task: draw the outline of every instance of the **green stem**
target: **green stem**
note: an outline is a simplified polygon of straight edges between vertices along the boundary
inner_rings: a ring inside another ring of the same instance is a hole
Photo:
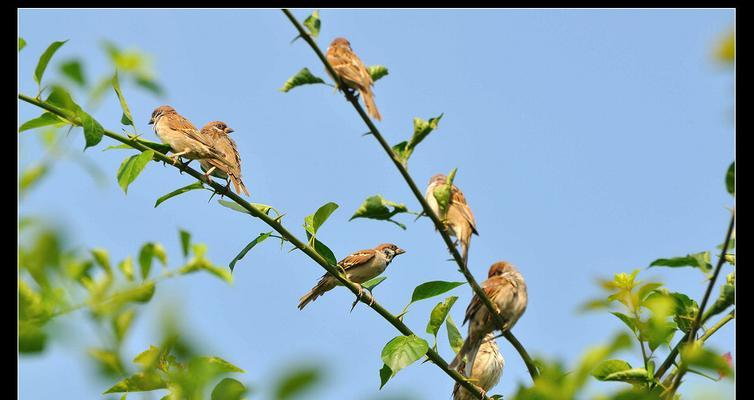
[[[351,103],[370,131],[390,158],[423,208],[425,214],[431,219],[441,236],[451,254],[458,265],[460,270],[476,295],[480,298],[493,316],[498,329],[502,331],[504,336],[518,352],[526,365],[533,380],[539,373],[533,361],[526,350],[509,330],[504,330],[505,322],[501,315],[496,312],[496,308],[472,275],[468,269],[449,235],[446,227],[432,210],[414,181],[409,174],[405,166],[392,150],[391,146],[389,145],[358,102],[358,99],[344,91],[346,99]],[[338,80],[337,75],[318,46],[288,9],[281,10],[296,28],[301,36],[312,48],[331,76]]]
[[[210,179],[208,184],[214,189],[245,209],[252,216],[260,219],[331,274],[354,294],[359,295],[361,286],[352,282],[339,272],[338,267],[330,264],[310,246],[300,240],[274,219],[255,207],[233,192],[226,190],[225,186]],[[189,167],[178,165],[173,165],[171,160],[165,154],[150,148],[136,140],[131,139],[108,130],[104,130],[104,135],[130,146],[142,152],[149,150],[154,150],[154,159],[166,162],[174,167],[187,173],[201,182],[207,183],[205,179],[203,174]],[[468,381],[457,371],[449,368],[447,364],[438,353],[430,348],[425,355],[449,376],[480,399],[490,400],[479,388]],[[401,333],[406,336],[415,335],[414,332],[368,295],[363,297],[359,300],[374,310],[392,325]],[[70,117],[67,112],[45,102],[19,93],[18,98],[67,119],[75,125],[81,126],[81,122],[76,118]]]

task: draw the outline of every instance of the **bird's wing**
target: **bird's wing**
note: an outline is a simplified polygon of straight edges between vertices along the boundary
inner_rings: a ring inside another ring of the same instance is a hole
[[[184,133],[188,137],[211,148],[212,146],[212,142],[209,138],[205,136],[200,134],[198,129],[188,120],[180,115],[175,118],[169,118],[167,122],[169,128]]]
[[[353,267],[363,264],[371,260],[375,255],[375,251],[371,249],[366,250],[361,250],[354,253],[346,257],[338,263],[341,266],[346,270]]]
[[[451,207],[456,207],[460,213],[461,213],[471,226],[473,233],[478,235],[475,219],[473,214],[471,210],[466,201],[465,197],[461,191],[454,184],[452,187],[452,198]]]
[[[499,276],[495,276],[484,281],[482,288],[486,296],[493,301],[493,304],[509,304],[510,302],[516,294],[518,289],[512,280]],[[465,317],[463,322],[464,324],[472,318],[485,305],[477,295],[474,295],[466,311]],[[507,299],[502,297],[506,295]]]
[[[369,86],[373,84],[371,77],[363,63],[354,52],[344,49],[336,49],[328,53],[328,60],[333,68],[340,76],[344,80],[348,83],[358,86],[357,89],[368,90]]]
[[[214,141],[214,146],[220,151],[225,154],[225,159],[229,167],[227,173],[233,174],[237,178],[241,178],[241,167],[240,165],[241,161],[240,156],[237,150],[236,143],[227,135],[219,135],[219,133]]]

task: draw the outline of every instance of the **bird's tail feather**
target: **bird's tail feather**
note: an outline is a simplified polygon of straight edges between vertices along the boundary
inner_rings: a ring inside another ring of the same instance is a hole
[[[231,179],[233,183],[234,187],[236,193],[240,194],[243,192],[246,196],[250,196],[250,194],[240,178],[241,177],[237,177],[234,175],[230,175]]]
[[[466,365],[473,365],[474,358],[481,344],[481,340],[477,339],[473,337],[469,336],[464,342],[461,348],[449,365],[449,368],[454,369],[458,368],[462,361],[464,357],[468,355],[468,360],[466,361]]]
[[[300,298],[298,309],[301,310],[309,303],[315,300],[315,299],[333,288],[334,286],[333,284],[329,284],[327,277],[323,277],[310,291]]]
[[[376,104],[374,100],[374,94],[369,90],[361,90],[361,94],[365,104],[368,112],[371,116],[377,120],[381,120],[381,116],[377,108]]]

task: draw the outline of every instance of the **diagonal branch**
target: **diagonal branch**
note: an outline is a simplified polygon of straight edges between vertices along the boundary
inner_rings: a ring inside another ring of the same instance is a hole
[[[449,235],[446,227],[432,210],[421,192],[403,164],[394,153],[389,145],[353,95],[344,90],[346,99],[350,102],[370,130],[370,132],[377,140],[394,164],[423,208],[425,214],[431,219],[441,236],[452,256],[458,265],[460,271],[469,283],[473,291],[482,301],[493,316],[498,329],[502,331],[504,336],[519,353],[527,367],[532,379],[538,377],[538,371],[533,361],[525,349],[510,331],[503,329],[505,322],[468,269],[461,256]],[[332,77],[339,81],[338,76],[335,72],[318,46],[288,9],[281,10],[296,28],[303,39],[309,44]]]
[[[104,130],[104,135],[129,146],[142,152],[152,149],[155,161],[163,161],[188,174],[200,181],[206,183],[218,192],[229,198],[242,207],[252,216],[260,219],[331,274],[337,278],[340,283],[357,296],[360,292],[361,286],[349,280],[342,274],[337,266],[329,264],[314,248],[303,242],[290,232],[277,221],[266,214],[220,184],[210,179],[208,183],[203,174],[189,167],[180,165],[173,165],[171,160],[166,155],[147,146],[135,139],[129,138],[108,130]],[[429,349],[426,353],[427,357],[455,381],[475,395],[475,397],[485,400],[491,400],[480,389],[455,370],[450,368],[443,358],[435,350]],[[415,335],[412,330],[373,299],[371,295],[361,296],[360,301],[375,311],[405,336]],[[70,115],[67,111],[35,98],[22,94],[18,94],[19,99],[48,111],[66,119],[74,125],[81,126],[81,121],[76,117]]]

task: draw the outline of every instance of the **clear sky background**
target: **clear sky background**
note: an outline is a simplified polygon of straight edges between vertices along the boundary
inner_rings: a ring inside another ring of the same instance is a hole
[[[732,200],[723,187],[724,174],[733,157],[733,72],[713,61],[712,48],[734,23],[733,10],[369,10],[323,10],[320,46],[324,49],[335,36],[345,36],[366,65],[385,64],[391,73],[375,86],[376,101],[384,120],[377,125],[391,144],[409,138],[414,117],[430,118],[445,113],[438,130],[420,144],[410,161],[410,171],[422,189],[433,174],[459,168],[457,180],[476,216],[480,235],[471,241],[470,268],[481,283],[491,263],[504,259],[517,265],[527,280],[530,306],[513,331],[532,355],[562,358],[571,367],[585,350],[624,328],[620,321],[606,313],[577,314],[579,304],[602,294],[595,279],[641,268],[640,279],[657,279],[700,300],[705,286],[701,272],[689,269],[645,269],[653,259],[713,249],[723,240]],[[284,223],[303,238],[302,219],[330,200],[341,205],[319,233],[339,259],[353,251],[392,241],[409,251],[392,263],[375,297],[392,312],[399,313],[416,285],[429,280],[462,280],[427,218],[398,217],[409,229],[374,220],[347,220],[366,197],[379,193],[416,211],[420,207],[374,138],[360,136],[367,130],[350,105],[326,85],[302,87],[285,94],[278,91],[284,81],[303,67],[326,78],[319,60],[302,40],[289,45],[295,30],[279,10],[20,10],[19,33],[29,43],[19,56],[20,92],[34,95],[33,70],[39,55],[52,41],[68,39],[47,71],[51,78],[59,61],[81,56],[89,78],[113,72],[99,43],[104,39],[148,53],[167,96],[161,100],[127,83],[124,90],[139,130],[157,141],[146,122],[155,106],[168,103],[199,126],[210,120],[224,120],[234,129],[252,201],[271,204],[285,213]],[[304,361],[320,363],[326,372],[325,384],[305,399],[449,399],[453,382],[432,364],[415,364],[402,371],[378,392],[381,347],[399,333],[366,306],[347,312],[354,297],[344,289],[334,290],[300,312],[296,307],[299,297],[310,288],[324,271],[299,252],[287,253],[271,240],[250,252],[237,266],[232,287],[209,274],[196,274],[160,283],[152,303],[179,303],[185,335],[203,344],[205,352],[223,357],[248,371],[237,378],[260,389],[256,398],[268,398],[269,380]],[[41,215],[67,227],[72,246],[106,247],[115,261],[137,253],[140,245],[150,239],[165,244],[173,268],[181,262],[178,228],[190,230],[195,241],[208,243],[210,260],[225,266],[254,236],[269,229],[262,223],[207,201],[208,192],[191,192],[153,208],[156,198],[193,180],[152,162],[124,196],[115,179],[117,168],[129,152],[100,150],[114,143],[107,138],[87,155],[109,176],[108,184],[100,187],[75,163],[63,162],[21,203],[20,215]],[[54,341],[43,355],[20,358],[20,398],[96,399],[112,383],[98,380],[82,346],[98,342],[89,332]],[[126,341],[126,361],[159,340],[158,307],[149,307]],[[500,338],[507,366],[500,384],[490,392],[508,396],[531,379],[515,350]],[[691,374],[683,390],[700,399],[704,393],[732,394],[731,383],[712,384]],[[437,298],[413,305],[404,322],[427,339],[424,328]],[[44,156],[35,132],[20,134],[21,169]],[[120,108],[113,93],[93,115],[108,129],[119,131]],[[727,325],[709,342],[721,352],[733,351],[734,324]],[[448,293],[460,297],[451,315],[459,323],[471,296],[467,285]],[[37,108],[21,103],[18,120],[25,121],[41,114]],[[452,356],[442,328],[438,348],[447,360]],[[76,150],[84,146],[78,129],[66,138]],[[625,359],[638,364],[636,346]],[[311,10],[294,11],[302,21]]]

